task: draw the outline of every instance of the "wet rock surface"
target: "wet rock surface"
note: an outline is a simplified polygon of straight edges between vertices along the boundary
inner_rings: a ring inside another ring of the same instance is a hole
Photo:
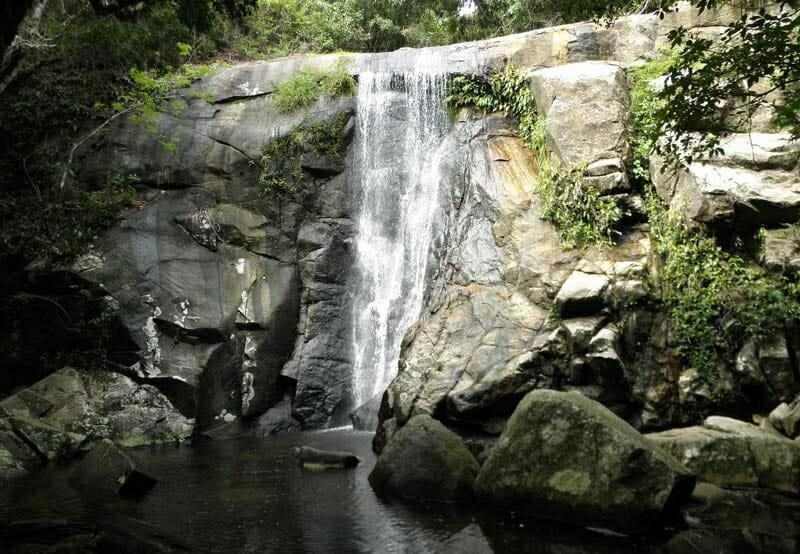
[[[322,450],[306,446],[292,448],[292,454],[299,465],[305,469],[310,470],[317,468],[323,469],[336,467],[345,468],[354,468],[362,461],[358,456],[350,452]]]
[[[78,488],[89,489],[96,492],[108,493],[134,497],[143,494],[156,485],[156,480],[147,473],[133,453],[122,449],[109,440],[104,440],[93,448],[79,463],[70,477],[70,482]]]

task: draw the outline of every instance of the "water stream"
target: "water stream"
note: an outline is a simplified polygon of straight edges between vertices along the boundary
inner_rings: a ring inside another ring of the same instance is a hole
[[[424,304],[435,232],[435,224],[442,194],[449,185],[448,154],[452,149],[448,134],[451,124],[444,103],[446,92],[446,60],[435,50],[422,50],[395,56],[372,56],[360,70],[357,102],[358,124],[355,141],[357,202],[356,221],[356,265],[355,269],[352,337],[355,355],[353,379],[354,404],[359,406],[384,391],[396,374],[402,339],[407,330],[419,317]]]

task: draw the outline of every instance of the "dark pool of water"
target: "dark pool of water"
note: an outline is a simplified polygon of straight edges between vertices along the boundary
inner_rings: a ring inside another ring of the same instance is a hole
[[[366,479],[376,459],[370,448],[372,434],[343,430],[289,434],[270,439],[240,438],[188,446],[141,449],[136,452],[149,472],[159,480],[155,488],[138,501],[120,501],[97,508],[97,512],[112,510],[142,520],[187,540],[199,552],[455,552],[459,553],[520,552],[574,554],[630,552],[741,552],[790,553],[800,548],[800,503],[797,498],[753,492],[733,492],[692,504],[684,512],[685,523],[662,536],[640,541],[584,531],[491,511],[479,505],[460,509],[437,506],[415,506],[376,497]],[[303,472],[291,457],[290,448],[299,445],[356,452],[365,460],[357,469],[315,473]],[[7,491],[0,503],[0,514],[18,509],[9,503],[20,503],[20,491]],[[42,488],[43,478],[51,484],[64,477],[52,471],[50,477],[39,477],[39,483],[25,486]]]

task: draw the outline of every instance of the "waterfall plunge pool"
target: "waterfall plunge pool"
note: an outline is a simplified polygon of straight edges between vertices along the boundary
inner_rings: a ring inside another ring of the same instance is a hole
[[[570,528],[509,514],[488,511],[480,506],[460,507],[414,505],[375,496],[366,479],[377,458],[371,450],[372,434],[345,429],[329,431],[292,433],[267,439],[245,438],[205,442],[191,446],[159,446],[134,451],[159,484],[137,501],[119,499],[112,504],[90,505],[71,497],[63,484],[68,468],[49,468],[0,492],[0,521],[62,517],[92,518],[117,513],[147,522],[185,540],[194,551],[215,553],[310,552],[355,553],[365,552],[541,553],[744,552],[794,553],[800,541],[800,501],[796,498],[755,491],[730,491],[685,507],[681,527],[667,530],[663,536],[636,540]],[[317,473],[303,472],[291,456],[291,448],[300,445],[352,451],[365,460],[354,470],[334,470]]]

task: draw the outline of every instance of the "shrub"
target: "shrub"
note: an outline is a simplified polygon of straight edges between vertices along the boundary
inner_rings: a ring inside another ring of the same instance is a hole
[[[322,121],[312,124],[304,123],[295,128],[285,137],[274,139],[267,143],[262,152],[260,182],[264,194],[284,194],[293,192],[304,177],[301,165],[303,155],[308,153],[323,154],[330,156],[340,156],[342,134],[347,120],[347,114],[342,114],[333,122]]]
[[[351,95],[355,92],[356,84],[355,78],[350,74],[347,68],[347,60],[342,60],[332,69],[327,71],[311,66],[305,66],[292,77],[279,84],[275,91],[275,102],[279,111],[288,112],[310,106],[322,96],[335,97],[347,95]]]
[[[670,322],[671,338],[678,354],[689,367],[693,367],[712,388],[719,380],[720,367],[733,366],[735,355],[746,341],[764,339],[783,332],[785,325],[800,318],[800,285],[794,276],[782,273],[772,274],[741,256],[722,250],[712,237],[690,232],[685,222],[677,212],[664,210],[654,192],[647,190],[646,203],[655,249],[661,262],[654,291],[658,300],[664,303]]]
[[[68,263],[83,254],[97,233],[117,221],[123,209],[136,204],[135,178],[116,176],[103,188],[93,190],[79,184],[65,191],[49,191],[40,195],[26,191],[0,196],[0,259],[16,258],[21,265],[34,260],[39,264]]]
[[[254,60],[304,52],[330,52],[339,50],[360,51],[364,49],[369,34],[365,31],[360,11],[350,2],[330,2],[322,0],[260,0],[257,9],[245,19],[243,25],[236,29],[228,39],[231,49],[239,55]]]
[[[678,57],[678,52],[675,48],[660,51],[660,56],[648,62],[642,66],[630,69],[633,85],[631,92],[631,113],[634,132],[630,141],[632,152],[631,174],[636,185],[643,186],[650,182],[649,157],[660,134],[660,124],[656,117],[657,112],[663,107],[663,100],[659,98],[654,89],[652,83],[655,79],[667,75]]]

